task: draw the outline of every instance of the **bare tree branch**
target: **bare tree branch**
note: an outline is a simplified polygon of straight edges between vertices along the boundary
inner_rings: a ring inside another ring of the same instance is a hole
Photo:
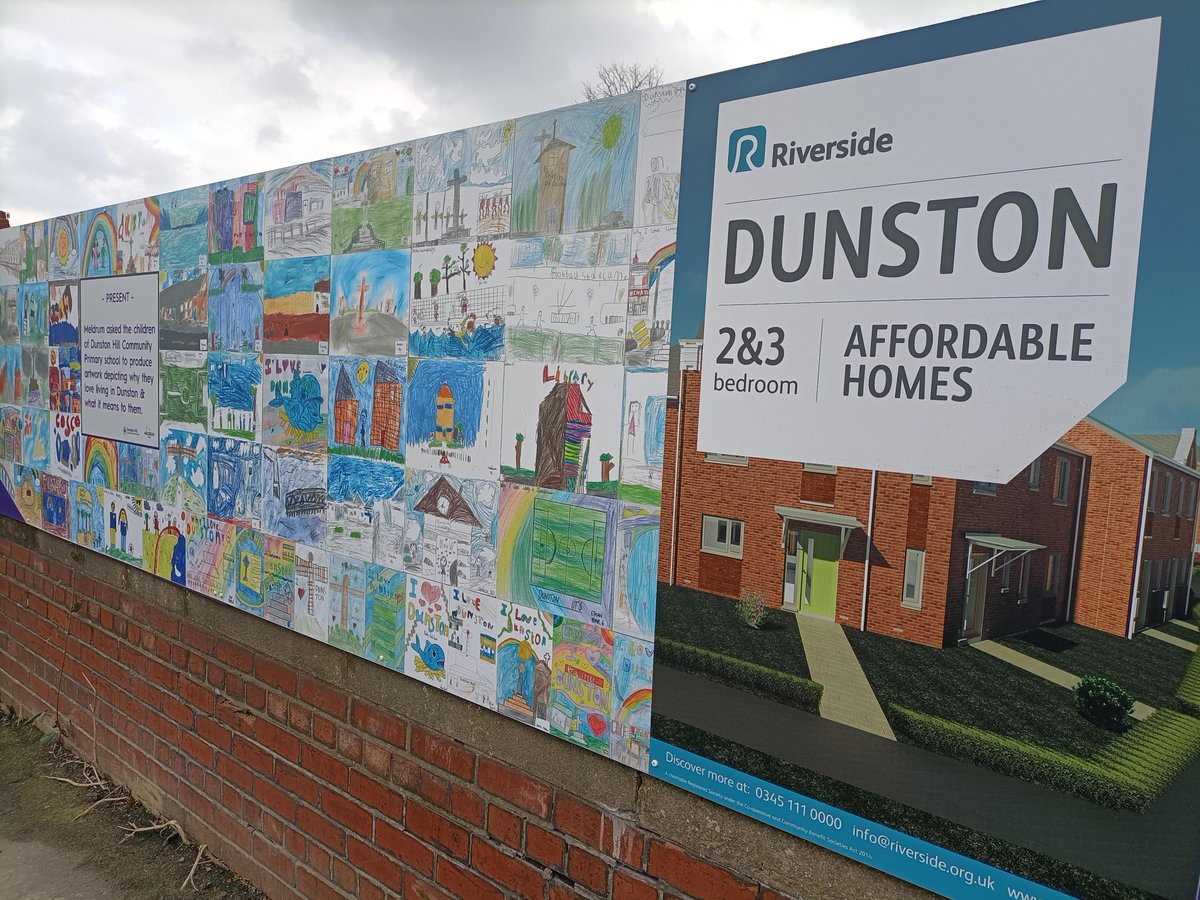
[[[658,64],[650,66],[638,62],[628,63],[614,61],[601,64],[597,67],[597,77],[595,81],[584,82],[582,86],[584,99],[588,101],[609,97],[657,86],[662,83],[663,72]]]

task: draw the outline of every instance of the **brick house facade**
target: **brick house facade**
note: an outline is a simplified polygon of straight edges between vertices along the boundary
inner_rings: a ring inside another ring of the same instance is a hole
[[[1144,609],[1131,627],[1153,624],[1168,582],[1176,599],[1187,597],[1179,583],[1190,575],[1190,567],[1178,561],[1194,541],[1196,492],[1194,432],[1183,431],[1193,450],[1180,462],[1086,419],[1005,485],[704,453],[696,450],[701,372],[681,371],[667,411],[660,580],[734,598],[746,590],[761,593],[769,606],[831,617],[841,624],[937,647],[1014,633],[1051,621],[1073,621],[1121,635],[1129,634],[1135,582],[1146,584]],[[1145,541],[1138,538],[1146,476],[1155,481],[1159,511],[1171,491],[1171,513],[1149,514]]]

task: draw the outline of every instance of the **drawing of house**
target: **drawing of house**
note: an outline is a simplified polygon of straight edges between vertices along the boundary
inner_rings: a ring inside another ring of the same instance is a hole
[[[402,386],[396,371],[392,364],[381,360],[376,364],[370,442],[372,446],[378,446],[395,452],[399,452],[402,396]],[[346,377],[344,368],[341,377]]]
[[[422,538],[422,557],[436,568],[440,565],[441,580],[453,586],[469,587],[472,580],[470,570],[459,561],[471,559],[472,531],[483,527],[467,502],[445,477],[439,477],[426,494],[415,506],[416,511],[426,514]]]
[[[576,490],[581,486],[581,473],[585,473],[592,426],[592,414],[578,382],[561,382],[555,384],[539,406],[537,439],[536,484],[541,487],[557,489]]]
[[[541,147],[535,163],[539,166],[539,182],[537,200],[537,221],[540,232],[544,234],[562,234],[563,228],[570,152],[575,146],[557,137],[557,122],[549,135],[542,131],[535,139]]]
[[[673,372],[666,426],[659,580],[736,598],[746,589],[761,593],[769,606],[830,619],[846,626],[937,647],[1019,633],[1048,622],[1073,622],[1125,637],[1186,609],[1191,555],[1196,536],[1198,483],[1194,428],[1169,436],[1128,437],[1090,418],[1079,423],[1006,485],[699,452],[696,448],[700,387],[699,356],[682,347],[691,369]]]
[[[335,439],[337,443],[350,445],[355,443],[355,432],[359,415],[359,404],[351,384],[347,366],[342,366],[339,371],[334,398],[334,419]]]

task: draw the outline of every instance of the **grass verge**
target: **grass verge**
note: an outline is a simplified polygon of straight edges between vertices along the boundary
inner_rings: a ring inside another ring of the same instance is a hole
[[[782,672],[702,648],[659,637],[655,646],[656,660],[699,675],[709,677],[726,684],[819,716],[819,705],[823,690],[822,685],[802,677]]]

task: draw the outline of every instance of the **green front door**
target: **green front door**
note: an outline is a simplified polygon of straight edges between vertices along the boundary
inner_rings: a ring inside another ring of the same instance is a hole
[[[840,533],[801,529],[798,533],[796,543],[797,570],[796,577],[796,593],[799,597],[798,611],[833,619],[836,611],[838,562],[841,548]]]

